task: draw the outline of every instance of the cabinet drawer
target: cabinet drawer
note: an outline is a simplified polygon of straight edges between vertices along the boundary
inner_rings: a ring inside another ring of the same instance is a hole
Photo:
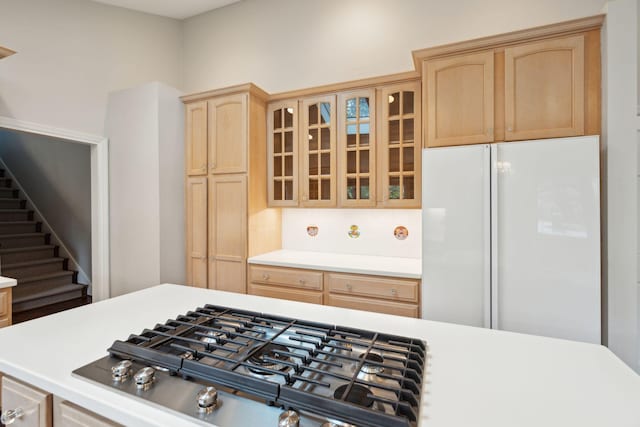
[[[418,302],[418,293],[419,287],[417,281],[354,275],[335,273],[326,273],[327,286],[330,292],[388,299],[393,300],[412,302]]]
[[[49,394],[5,376],[2,379],[2,405],[3,411],[21,409],[25,414],[16,421],[15,425],[23,427],[51,427],[53,422],[52,417],[52,396]]]
[[[0,318],[8,317],[9,312],[11,305],[10,298],[11,300],[10,295],[11,290],[10,288],[6,288],[4,289],[0,289]]]
[[[309,291],[264,285],[256,284],[251,283],[249,287],[249,293],[255,295],[303,302],[318,304],[322,304],[322,292],[317,292]]]
[[[354,309],[389,314],[411,317],[417,318],[419,310],[417,305],[390,301],[375,300],[359,297],[335,294],[329,294],[328,298],[327,305],[338,307]]]
[[[56,402],[56,409],[54,412],[54,423],[55,427],[111,427],[120,426],[120,425],[95,414],[73,404],[67,401],[61,401]]]
[[[297,269],[276,268],[270,267],[256,266],[252,265],[250,268],[250,282],[274,285],[293,287],[303,289],[322,290],[322,283],[323,273],[321,272]]]

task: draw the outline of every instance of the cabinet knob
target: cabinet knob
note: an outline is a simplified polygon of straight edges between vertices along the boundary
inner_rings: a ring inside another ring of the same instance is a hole
[[[393,296],[397,296],[397,290],[395,289],[391,289],[391,293]]]
[[[308,197],[306,194],[302,196],[302,200],[304,201],[308,201]]]
[[[301,280],[300,278],[299,283],[304,286],[305,284],[306,286],[306,280],[302,279]]]
[[[10,410],[4,411],[0,417],[0,422],[5,425],[10,425],[24,416],[26,414],[22,408],[17,408]]]
[[[348,283],[346,285],[347,290],[352,291],[352,285]]]
[[[512,132],[513,130],[513,128],[512,127],[508,127],[507,130],[507,131]]]
[[[266,281],[270,279],[270,275],[268,274],[263,274],[263,281],[264,279]]]
[[[213,162],[210,167],[211,170],[214,170],[215,169],[217,165],[216,162]]]

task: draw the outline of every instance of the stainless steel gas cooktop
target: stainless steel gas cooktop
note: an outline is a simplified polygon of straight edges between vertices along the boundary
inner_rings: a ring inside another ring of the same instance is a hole
[[[212,305],[205,306],[129,337],[126,341],[115,341],[108,351],[109,355],[74,371],[75,375],[142,399],[154,405],[193,417],[195,421],[223,426],[254,425],[271,426],[304,426],[411,427],[417,425],[425,371],[426,343],[422,340]]]

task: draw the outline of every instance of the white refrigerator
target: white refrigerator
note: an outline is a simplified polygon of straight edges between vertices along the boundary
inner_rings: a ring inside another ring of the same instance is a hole
[[[423,150],[423,256],[422,317],[428,319],[594,343],[601,343],[600,217],[599,138],[591,136],[430,149]]]

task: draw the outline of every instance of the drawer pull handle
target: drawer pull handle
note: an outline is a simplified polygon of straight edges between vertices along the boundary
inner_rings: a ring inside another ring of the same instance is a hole
[[[5,425],[10,425],[21,418],[26,414],[22,408],[17,408],[10,410],[4,411],[0,417],[0,422]]]
[[[302,279],[300,279],[299,282],[302,286],[305,286],[306,284],[306,280]]]
[[[395,289],[391,289],[391,293],[393,296],[397,296],[397,290]]]
[[[348,283],[346,285],[347,290],[352,291],[352,285]]]
[[[268,274],[263,274],[263,280],[268,281],[270,279],[270,275]]]

